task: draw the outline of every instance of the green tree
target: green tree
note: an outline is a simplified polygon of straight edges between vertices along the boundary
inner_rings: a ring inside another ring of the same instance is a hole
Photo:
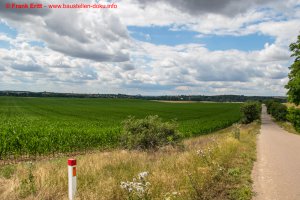
[[[255,120],[260,119],[261,109],[261,104],[258,102],[245,102],[245,103],[241,105],[241,108],[242,118],[241,122],[245,124],[247,124],[253,122]]]
[[[294,63],[290,66],[289,81],[287,85],[285,86],[288,90],[287,95],[288,93],[288,98],[289,102],[296,103],[294,104],[299,105],[300,103],[300,34],[297,39],[297,42],[290,44],[290,50],[292,53],[291,57],[295,57],[295,59]]]

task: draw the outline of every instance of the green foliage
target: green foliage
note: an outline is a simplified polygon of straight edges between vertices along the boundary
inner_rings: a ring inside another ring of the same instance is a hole
[[[288,109],[288,113],[287,117],[288,121],[290,121],[293,125],[295,127],[296,131],[300,132],[300,109],[297,109],[293,107],[292,107]]]
[[[87,99],[65,98],[32,98],[0,97],[0,159],[15,158],[24,155],[36,156],[43,155],[108,148],[115,148],[119,144],[122,128],[122,121],[131,115],[137,118],[143,118],[149,115],[158,115],[165,121],[169,121],[176,118],[178,122],[178,130],[185,137],[189,137],[197,135],[206,134],[227,127],[240,120],[240,104],[218,103],[205,103],[179,104],[165,103],[141,100],[115,99]]]
[[[260,119],[261,109],[261,104],[258,102],[247,102],[243,104],[242,104],[241,108],[241,112],[243,116],[242,117],[242,123],[247,124],[253,122],[255,120]]]
[[[4,166],[0,168],[0,177],[2,177],[6,179],[10,179],[12,177],[16,170],[16,167],[13,165],[6,165],[8,166]]]
[[[288,99],[289,101],[298,105],[300,104],[300,36],[299,34],[297,41],[294,43],[290,44],[290,51],[292,51],[292,57],[295,57],[295,59],[294,63],[290,66],[289,81],[287,85],[285,86],[288,90],[287,95],[288,93]]]
[[[177,130],[176,131],[177,126],[174,121],[170,122],[163,122],[161,118],[157,116],[148,116],[143,119],[135,119],[134,117],[130,117],[123,122],[124,128],[122,136],[122,143],[124,147],[131,149],[141,149],[145,150],[150,149],[156,149],[162,146],[170,144],[173,145],[177,143],[181,138]]]
[[[287,106],[281,103],[274,101],[268,101],[267,103],[266,101],[267,110],[268,114],[271,114],[276,120],[281,121],[286,121],[287,119],[288,110],[287,112]]]
[[[36,187],[35,178],[33,174],[33,164],[30,162],[29,161],[28,168],[28,174],[26,178],[21,180],[21,183],[19,188],[20,192],[20,197],[23,198],[27,197],[32,194],[35,194],[36,192]]]
[[[241,174],[241,169],[237,167],[238,168],[229,168],[228,170],[228,174],[233,177],[236,178],[238,178]]]
[[[232,191],[230,194],[230,199],[235,200],[241,200],[252,199],[252,192],[251,187],[250,187],[246,185],[244,185],[237,189]]]

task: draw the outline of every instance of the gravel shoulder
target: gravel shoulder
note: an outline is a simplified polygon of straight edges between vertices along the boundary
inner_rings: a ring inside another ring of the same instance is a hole
[[[258,137],[257,142],[257,159],[252,173],[252,177],[254,181],[254,191],[256,194],[253,199],[256,200],[300,200],[300,187],[299,189],[300,181],[300,135],[291,134],[284,130],[272,121],[271,117],[266,113],[266,109],[264,105],[262,115],[262,119],[261,132]]]

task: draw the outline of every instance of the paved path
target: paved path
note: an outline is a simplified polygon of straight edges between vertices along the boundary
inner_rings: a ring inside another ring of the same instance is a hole
[[[252,175],[254,182],[254,191],[257,193],[253,200],[300,200],[300,136],[286,132],[271,120],[270,116],[266,112],[266,108],[263,106],[261,134],[258,136],[257,147],[257,162],[255,163]]]

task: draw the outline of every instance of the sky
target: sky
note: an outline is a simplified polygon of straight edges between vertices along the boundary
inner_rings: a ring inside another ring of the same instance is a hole
[[[117,0],[113,1],[95,0],[36,0],[47,7],[40,9],[7,9],[5,5],[13,3],[32,3],[28,0],[1,0],[0,5],[0,90],[10,90],[91,93],[112,93],[152,95],[221,95],[225,94],[271,96],[286,96],[285,84],[288,80],[289,67],[294,59],[290,57],[289,44],[295,42],[300,32],[300,0],[146,0]],[[110,9],[49,9],[48,4],[104,4],[115,3],[118,8]]]

